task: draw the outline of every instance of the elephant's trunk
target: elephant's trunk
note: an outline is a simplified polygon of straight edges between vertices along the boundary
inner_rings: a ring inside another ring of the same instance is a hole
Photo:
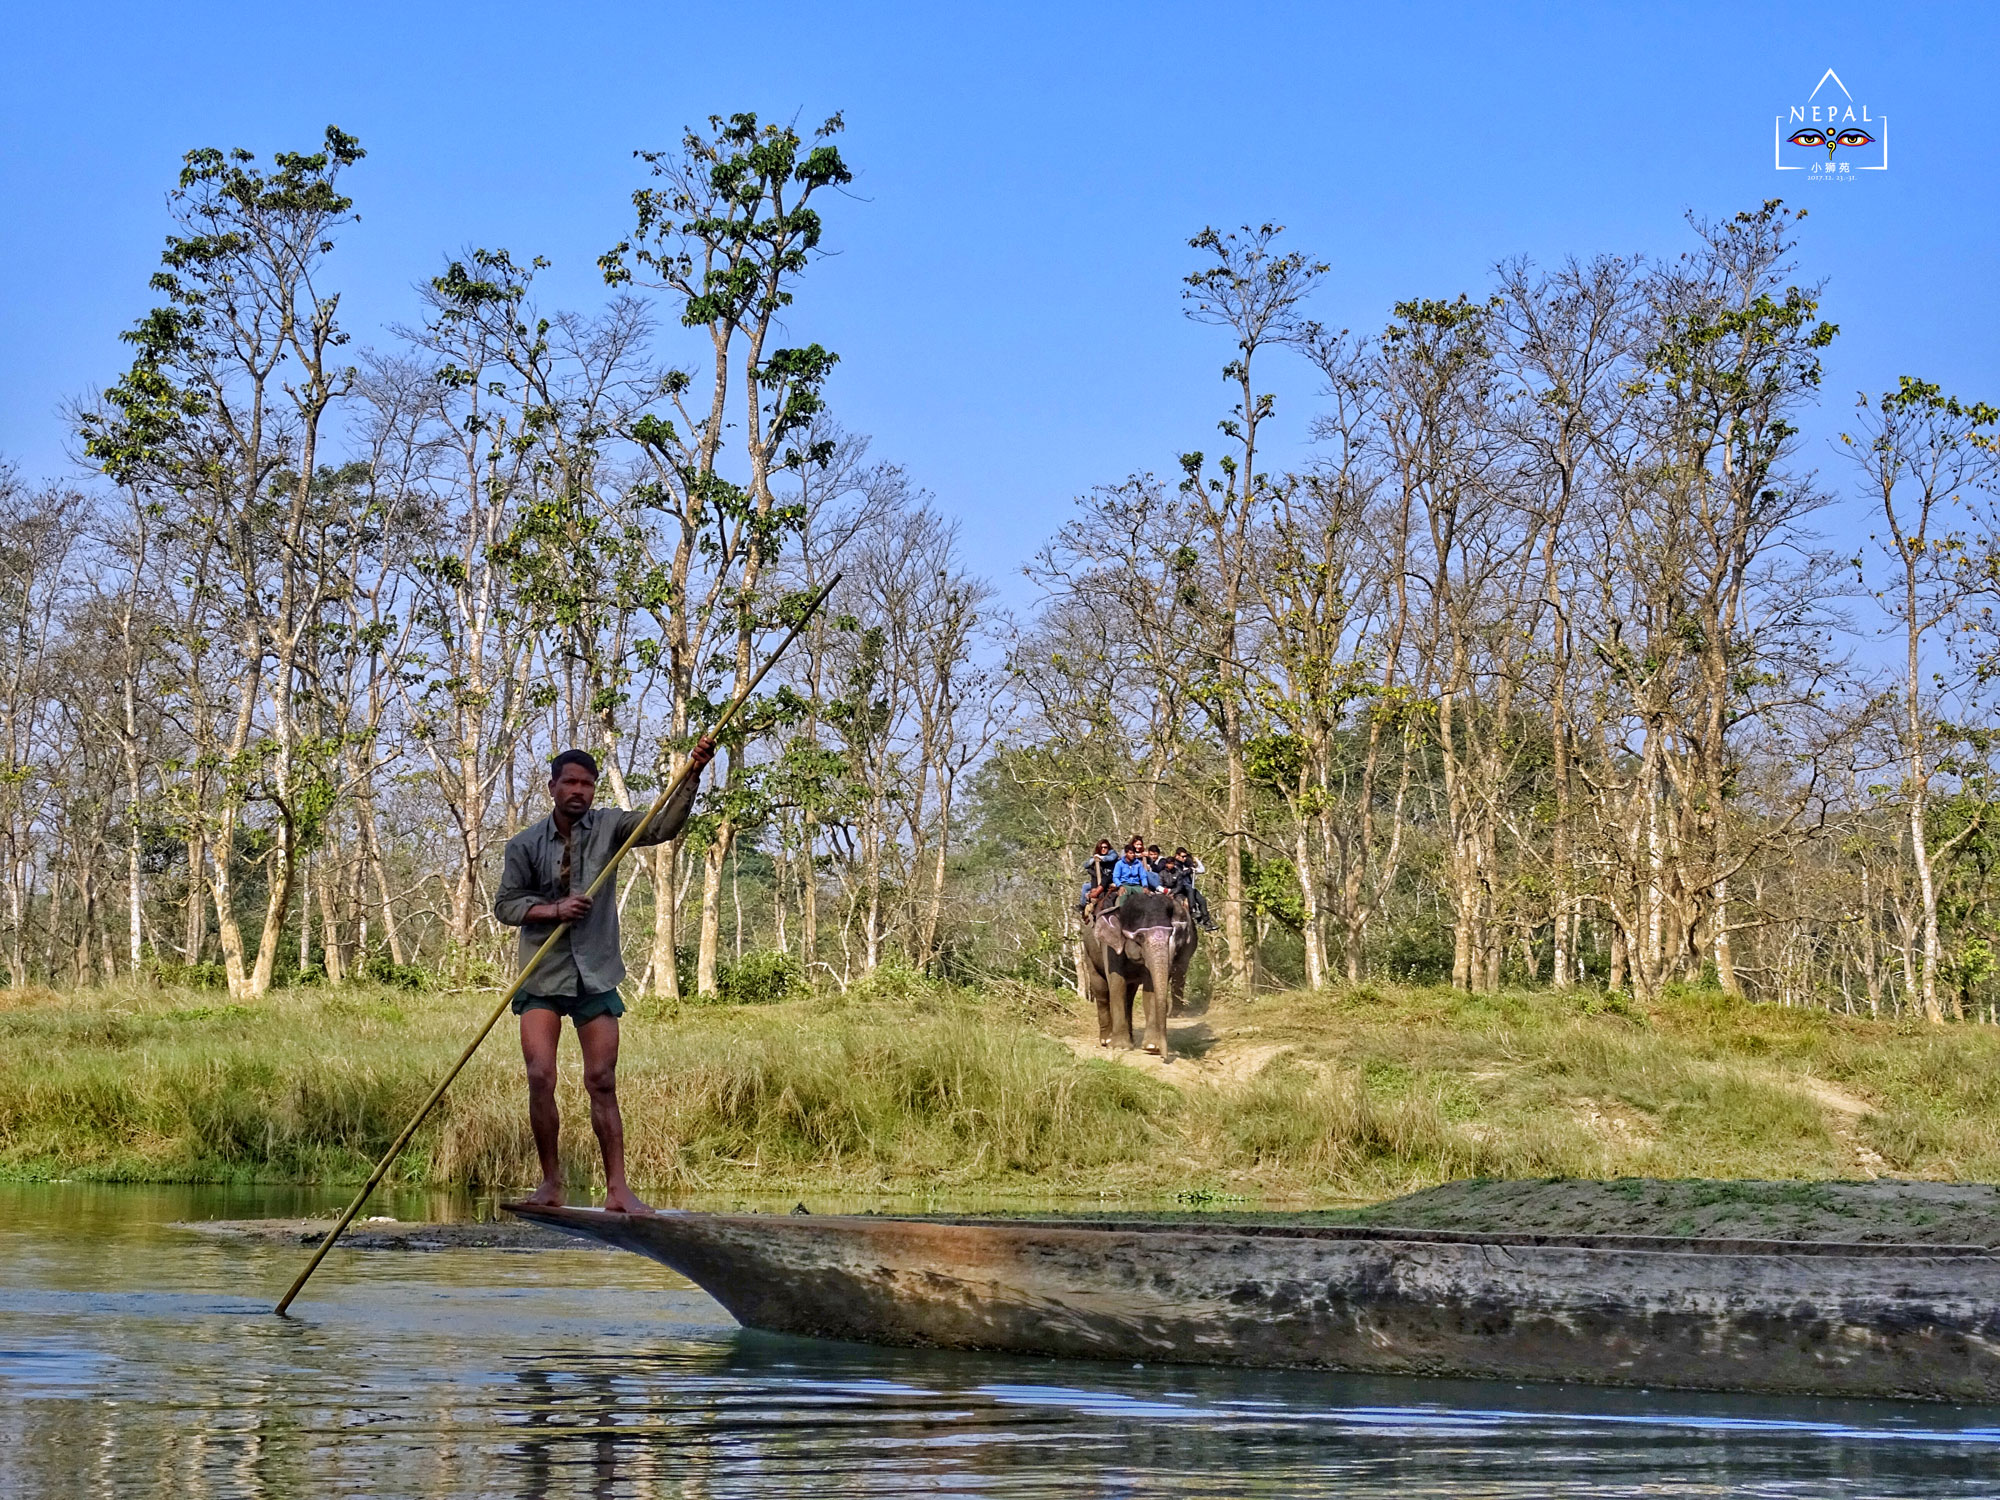
[[[1173,932],[1169,929],[1156,929],[1144,935],[1144,960],[1148,975],[1145,1021],[1145,1049],[1164,1058],[1167,1054],[1166,1020],[1172,994]]]

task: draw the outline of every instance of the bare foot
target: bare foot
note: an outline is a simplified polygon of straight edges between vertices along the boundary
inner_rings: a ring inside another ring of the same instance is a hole
[[[560,1182],[544,1180],[531,1195],[522,1201],[527,1205],[555,1207],[564,1206],[564,1192]]]
[[[639,1199],[628,1187],[622,1186],[607,1190],[604,1206],[605,1211],[626,1214],[651,1214],[655,1211]]]

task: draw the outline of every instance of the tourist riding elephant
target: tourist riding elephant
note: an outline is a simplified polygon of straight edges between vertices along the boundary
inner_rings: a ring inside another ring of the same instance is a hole
[[[1101,1045],[1133,1047],[1134,991],[1144,987],[1148,996],[1144,1016],[1144,1046],[1148,1052],[1166,1056],[1166,1020],[1171,1005],[1178,1005],[1199,936],[1186,899],[1161,891],[1129,887],[1121,905],[1107,907],[1085,926],[1082,939],[1088,988],[1097,1008]]]

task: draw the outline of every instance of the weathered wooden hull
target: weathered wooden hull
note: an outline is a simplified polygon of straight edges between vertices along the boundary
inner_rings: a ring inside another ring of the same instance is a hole
[[[1511,1235],[1285,1226],[913,1220],[873,1217],[676,1214],[621,1216],[588,1209],[512,1208],[540,1223],[646,1255],[693,1279],[749,1328],[875,1343],[1130,1360],[1324,1368],[1385,1374],[1586,1382],[1699,1389],[2000,1402],[2000,1256],[1982,1248]]]

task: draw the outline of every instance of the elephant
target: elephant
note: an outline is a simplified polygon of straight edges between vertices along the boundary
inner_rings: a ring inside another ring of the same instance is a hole
[[[1087,985],[1097,1011],[1101,1046],[1133,1046],[1134,990],[1146,989],[1144,1044],[1146,1051],[1166,1057],[1166,1020],[1171,1007],[1180,1003],[1188,969],[1198,942],[1198,932],[1186,899],[1164,892],[1131,887],[1120,905],[1107,907],[1086,924],[1082,937]]]

